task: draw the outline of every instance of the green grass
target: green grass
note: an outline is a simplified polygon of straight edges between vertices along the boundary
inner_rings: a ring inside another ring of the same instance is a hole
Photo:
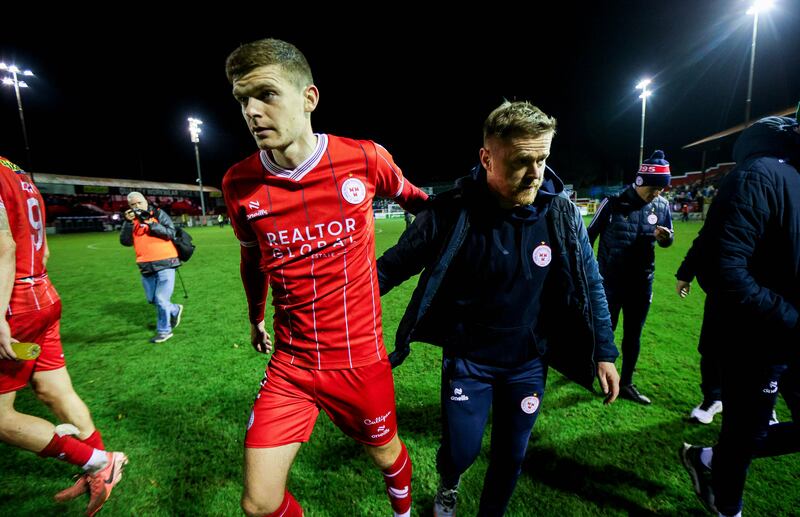
[[[77,391],[88,404],[109,448],[126,452],[132,458],[125,477],[104,509],[104,515],[141,516],[194,515],[239,515],[244,430],[266,359],[249,348],[245,301],[238,273],[238,245],[229,228],[193,229],[198,251],[181,271],[190,297],[185,301],[178,281],[173,301],[187,305],[183,323],[169,342],[153,346],[146,341],[154,334],[155,310],[146,304],[132,250],[119,245],[116,233],[51,236],[50,274],[64,301],[62,335],[70,372]],[[674,274],[700,223],[676,223],[676,242],[671,249],[658,250],[654,300],[644,333],[636,383],[654,402],[647,408],[621,400],[607,408],[594,396],[551,371],[547,392],[508,515],[704,515],[676,455],[681,442],[712,443],[719,429],[719,419],[708,427],[688,424],[685,417],[700,398],[697,341],[704,295],[697,285],[684,301],[674,293]],[[311,442],[302,448],[292,471],[290,487],[310,517],[391,515],[381,479],[357,445],[338,432],[323,413],[318,420]],[[414,461],[414,515],[428,515],[437,481],[434,464],[439,432],[439,349],[415,343],[411,357],[395,372],[400,430]],[[68,485],[73,467],[0,444],[0,515],[81,515],[86,503],[83,499],[60,507],[51,501],[52,494]],[[751,469],[745,496],[747,515],[789,515],[799,504],[797,456],[758,460]],[[482,454],[463,478],[459,515],[475,515],[488,457],[488,432]],[[415,283],[411,280],[384,298],[384,335],[391,351],[396,328]],[[404,227],[401,220],[378,221],[377,253],[394,243]],[[18,394],[17,410],[53,419],[28,389]],[[790,418],[782,401],[777,410],[782,420]]]

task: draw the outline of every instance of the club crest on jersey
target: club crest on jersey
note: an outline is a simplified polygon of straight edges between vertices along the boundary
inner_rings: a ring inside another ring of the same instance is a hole
[[[341,189],[342,195],[347,202],[351,204],[360,204],[366,198],[366,188],[363,182],[357,178],[349,178],[343,182]]]
[[[537,266],[541,267],[545,267],[549,265],[552,259],[552,250],[546,243],[542,243],[535,248],[532,254],[533,261]]]
[[[635,179],[635,184],[636,186],[640,186],[642,185],[644,181],[642,177],[641,176],[637,176]]]
[[[658,222],[658,218],[656,214],[652,213],[648,215],[647,220],[648,224],[654,225],[655,224]]]
[[[538,408],[540,404],[540,399],[535,395],[524,398],[521,402],[521,408],[524,413],[529,414],[533,414]]]

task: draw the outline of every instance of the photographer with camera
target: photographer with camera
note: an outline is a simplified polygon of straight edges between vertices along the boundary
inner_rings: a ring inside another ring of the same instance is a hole
[[[133,246],[136,253],[136,261],[142,276],[142,282],[148,302],[157,306],[157,333],[149,342],[154,343],[161,343],[173,337],[172,330],[179,325],[183,310],[183,305],[171,303],[171,298],[175,281],[175,269],[181,265],[173,240],[175,236],[175,228],[171,219],[165,212],[154,206],[150,206],[144,196],[138,192],[130,192],[127,197],[130,209],[125,211],[125,221],[120,232],[120,243],[125,246]]]

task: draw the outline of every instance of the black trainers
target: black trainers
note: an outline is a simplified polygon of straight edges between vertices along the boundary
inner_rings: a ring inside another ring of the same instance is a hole
[[[170,324],[173,330],[179,325],[181,321],[181,317],[184,310],[184,306],[180,304],[176,304],[178,308],[178,312],[177,315],[170,317]]]
[[[458,483],[454,487],[446,488],[440,480],[434,500],[434,504],[433,513],[434,517],[455,517],[456,513],[456,509],[458,488]]]
[[[705,508],[716,515],[718,512],[715,505],[713,488],[712,487],[712,471],[702,463],[700,456],[703,448],[686,443],[685,442],[679,452],[681,460],[692,481],[693,487],[696,494]]]
[[[641,394],[633,383],[629,385],[622,387],[620,390],[619,397],[639,403],[645,405],[651,404],[651,400],[647,397]]]

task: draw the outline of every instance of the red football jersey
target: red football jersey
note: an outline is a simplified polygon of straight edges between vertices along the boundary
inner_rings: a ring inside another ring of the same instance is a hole
[[[6,211],[12,235],[16,245],[16,264],[15,281],[8,309],[8,315],[17,314],[40,309],[55,304],[60,298],[48,278],[43,260],[46,248],[44,203],[40,193],[25,172],[7,159],[0,157],[0,207]]]
[[[389,153],[374,142],[353,140],[320,133],[316,148],[309,158],[294,170],[286,170],[277,165],[267,151],[260,151],[232,167],[223,178],[223,191],[234,231],[243,246],[260,246],[261,268],[268,277],[273,294],[275,358],[306,368],[335,369],[359,367],[379,361],[386,355],[382,340],[381,309],[375,259],[373,200],[376,196],[394,199],[405,206],[424,201],[428,196],[405,179]],[[251,306],[260,300],[248,300]]]

